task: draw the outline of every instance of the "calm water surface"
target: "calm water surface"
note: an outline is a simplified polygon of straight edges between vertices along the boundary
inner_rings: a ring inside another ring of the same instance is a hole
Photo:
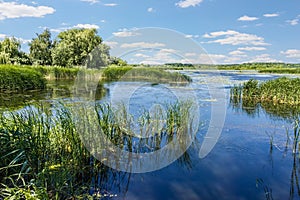
[[[142,109],[150,109],[152,105],[164,102],[173,102],[177,98],[168,88],[172,87],[181,92],[195,92],[200,108],[200,126],[195,139],[188,151],[179,159],[167,167],[157,171],[140,174],[134,174],[112,171],[112,176],[96,176],[91,185],[95,188],[100,188],[101,193],[114,195],[105,199],[126,199],[130,200],[139,199],[176,199],[180,200],[185,199],[300,199],[299,177],[300,167],[299,155],[292,152],[293,134],[293,120],[288,119],[278,116],[271,115],[259,106],[255,108],[251,107],[235,106],[231,104],[229,95],[230,87],[252,78],[262,81],[277,78],[277,75],[256,74],[251,72],[243,73],[232,71],[225,72],[201,71],[186,71],[185,73],[193,78],[193,82],[188,87],[145,84],[130,95],[130,112],[135,113]],[[208,127],[211,114],[211,102],[215,100],[210,97],[207,83],[217,85],[220,91],[225,87],[226,113],[226,118],[221,136],[212,151],[205,158],[200,159],[198,154]],[[66,84],[59,89],[52,83],[53,89],[34,98],[43,100],[56,99],[67,100],[72,93],[71,87],[73,83]],[[110,98],[115,87],[121,87],[123,92],[113,97],[121,99],[126,95],[126,88],[136,83],[124,82],[104,83],[107,90],[106,96],[100,102]],[[27,103],[32,100],[28,95]],[[287,131],[291,139],[288,140]],[[1,107],[7,106],[2,103]],[[91,188],[91,193],[95,192]]]

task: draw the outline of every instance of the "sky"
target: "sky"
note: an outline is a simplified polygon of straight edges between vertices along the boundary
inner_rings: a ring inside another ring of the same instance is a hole
[[[28,51],[28,42],[46,28],[50,30],[54,39],[62,31],[72,28],[96,28],[99,34],[106,43],[112,47],[111,53],[119,56],[131,63],[140,63],[155,64],[171,62],[206,63],[223,64],[253,62],[277,62],[300,63],[300,0],[159,0],[37,0],[33,1],[29,0],[0,0],[0,40],[14,36],[22,42],[22,50]]]

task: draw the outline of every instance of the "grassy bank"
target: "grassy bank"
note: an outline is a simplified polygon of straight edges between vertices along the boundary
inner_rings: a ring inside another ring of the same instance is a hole
[[[160,69],[154,68],[148,67],[150,68],[144,67],[132,67],[128,66],[122,67],[112,66],[105,69],[104,70],[102,76],[104,80],[112,81],[116,80],[129,81],[147,81],[159,83],[181,82],[191,82],[191,78],[185,75],[181,74],[177,72],[170,72]]]
[[[300,74],[300,64],[280,63],[244,63],[242,64],[235,64],[221,65],[217,65],[217,68],[220,70],[256,70],[260,73],[269,73],[288,74]]]
[[[22,91],[40,89],[44,89],[46,85],[46,82],[43,75],[39,72],[33,69],[26,67],[19,67],[8,65],[0,65],[0,91]]]
[[[237,98],[249,100],[262,103],[267,102],[271,102],[275,104],[283,104],[296,105],[300,105],[300,79],[298,78],[293,79],[291,78],[282,77],[277,79],[271,80],[261,83],[256,80],[250,80],[246,82],[241,86],[236,86],[231,89],[231,96]]]

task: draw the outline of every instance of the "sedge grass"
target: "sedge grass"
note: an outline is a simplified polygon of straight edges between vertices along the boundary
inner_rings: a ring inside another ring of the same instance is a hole
[[[110,181],[117,179],[130,178],[126,174],[116,171],[104,166],[101,162],[93,158],[82,142],[74,123],[74,117],[72,113],[73,106],[68,106],[58,103],[44,103],[29,106],[17,111],[4,112],[0,114],[0,143],[1,149],[0,156],[1,160],[0,167],[0,198],[9,199],[68,199],[93,198],[95,194],[99,199],[102,195],[98,191],[107,189],[113,186],[108,184],[105,188],[96,189],[105,186],[94,183],[95,177],[102,177],[101,180],[107,180],[108,183],[115,184],[119,181]],[[152,115],[148,113],[140,115],[139,127],[143,131],[148,130],[153,137],[145,138],[138,138],[133,136],[134,129],[132,125],[132,119],[125,107],[116,109],[107,104],[97,105],[98,115],[98,122],[103,131],[110,139],[114,143],[125,150],[135,152],[147,152],[161,148],[177,135],[181,139],[188,133],[187,129],[191,118],[189,113],[192,109],[191,104],[185,103],[176,103],[174,104],[169,104],[166,111],[167,115],[163,125],[156,129],[155,120],[152,116],[157,116],[160,114]],[[89,118],[82,112],[84,118]],[[94,192],[90,192],[92,187]]]

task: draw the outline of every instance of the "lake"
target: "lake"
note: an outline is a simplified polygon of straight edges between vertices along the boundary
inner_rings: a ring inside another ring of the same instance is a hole
[[[167,102],[174,102],[191,94],[197,102],[199,109],[194,111],[199,114],[197,131],[195,137],[186,152],[178,159],[162,169],[141,173],[133,173],[123,172],[111,169],[104,174],[100,172],[91,182],[89,192],[92,194],[98,192],[102,194],[104,199],[126,199],[130,200],[139,199],[252,199],[300,199],[300,187],[298,178],[300,170],[300,158],[298,152],[293,153],[293,138],[294,118],[290,113],[295,112],[285,109],[279,110],[275,106],[264,107],[259,105],[247,104],[233,101],[230,97],[230,88],[252,78],[260,81],[271,80],[281,75],[258,74],[252,71],[239,72],[235,71],[183,71],[183,73],[191,77],[194,81],[188,85],[172,84],[155,84],[139,82],[116,82],[104,83],[105,95],[99,95],[95,102],[100,104],[107,101],[119,101],[124,100],[128,101],[129,110],[135,118],[138,112],[144,109],[149,110],[154,109],[154,105],[161,105]],[[49,82],[48,91],[23,94],[2,94],[1,109],[21,109],[24,101],[27,105],[35,101],[49,101],[56,100],[69,102],[74,95],[72,88],[75,83],[71,81],[65,82]],[[222,102],[222,113],[225,117],[222,126],[221,134],[211,151],[203,158],[199,158],[199,152],[204,141],[209,128],[212,115],[212,104]]]

